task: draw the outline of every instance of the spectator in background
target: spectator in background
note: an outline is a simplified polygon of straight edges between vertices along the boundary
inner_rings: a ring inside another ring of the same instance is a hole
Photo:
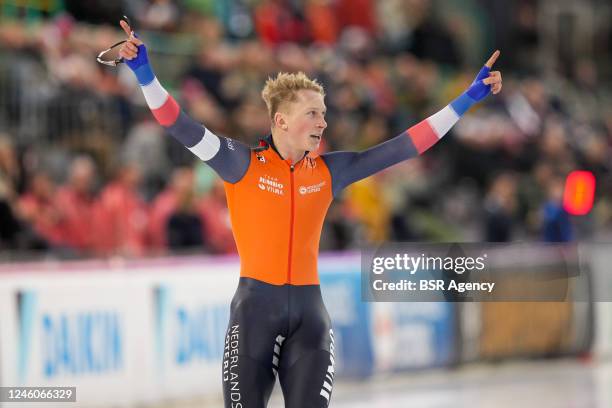
[[[96,168],[92,159],[87,156],[77,156],[71,163],[67,183],[61,187],[56,195],[55,206],[61,215],[61,234],[64,245],[72,248],[82,253],[92,252],[95,236],[98,234],[92,233],[92,224],[94,220],[94,187],[96,176]]]
[[[508,62],[510,66],[523,67],[529,67],[538,55],[538,48],[540,41],[540,30],[538,26],[537,5],[537,1],[533,0],[521,0],[514,5],[515,10],[514,23],[510,29],[511,31],[509,49],[510,47],[511,57]],[[508,5],[505,4],[501,7],[506,10],[502,13],[508,13]]]
[[[499,175],[495,178],[487,194],[485,201],[485,229],[484,240],[487,242],[508,242],[512,240],[512,236],[515,219],[515,213],[517,209],[517,180],[514,174],[506,172]]]
[[[584,142],[580,144],[582,162],[586,168],[595,173],[598,178],[610,173],[611,166],[609,158],[612,156],[612,150],[607,135],[603,132],[587,126],[583,126],[579,136]]]
[[[542,208],[542,237],[545,242],[569,242],[573,240],[574,236],[569,214],[565,210],[562,203],[563,199],[564,182],[562,178],[555,177],[549,181],[547,189],[548,197]]]
[[[203,122],[210,122],[214,128],[226,132],[229,128],[226,111],[222,106],[234,106],[235,101],[227,99],[225,94],[220,89],[221,83],[216,84],[215,80],[216,74],[209,72],[213,75],[209,77],[205,68],[200,69],[196,65],[188,72],[187,77],[183,82],[182,91],[183,97],[188,105],[193,115]],[[207,82],[210,78],[211,82]],[[214,96],[218,92],[218,96]]]
[[[23,183],[23,177],[15,148],[9,136],[7,135],[0,134],[0,181],[4,184],[5,196],[12,200],[20,190]]]
[[[49,244],[40,232],[47,229],[39,224],[35,226],[29,223],[37,215],[28,209],[22,213],[18,196],[20,187],[24,180],[15,148],[7,136],[0,135],[0,249],[35,250],[49,250]],[[37,232],[37,227],[41,229]]]
[[[521,186],[521,202],[520,211],[523,221],[523,226],[529,235],[541,237],[542,207],[548,196],[547,188],[549,181],[553,178],[555,173],[553,164],[546,161],[539,161],[528,174],[524,174]]]
[[[94,212],[95,250],[100,255],[114,255],[137,256],[144,254],[146,247],[147,208],[138,191],[141,179],[140,170],[134,164],[126,163],[119,168],[113,180],[102,190]]]
[[[352,27],[358,27],[364,30],[370,34],[375,34],[376,26],[374,3],[374,0],[338,0],[335,2],[336,8],[336,18],[341,28]]]
[[[540,148],[541,158],[548,161],[555,163],[557,170],[564,172],[568,171],[575,167],[574,153],[572,152],[568,143],[569,136],[567,126],[559,117],[551,117],[546,121],[543,133],[541,137]]]
[[[19,248],[19,236],[22,229],[21,223],[17,217],[16,198],[16,187],[19,171],[13,146],[7,136],[0,135],[0,249],[15,249]]]
[[[148,233],[149,237],[148,240],[153,250],[157,252],[161,252],[168,247],[167,230],[168,220],[172,214],[176,212],[182,197],[187,197],[189,192],[192,192],[194,188],[194,174],[193,169],[186,167],[178,167],[173,172],[170,181],[166,187],[155,199],[151,205],[151,209],[149,214]]]
[[[19,214],[23,221],[29,223],[35,233],[51,247],[58,247],[62,245],[63,241],[61,223],[62,221],[60,212],[55,199],[55,194],[56,186],[45,172],[39,171],[31,176],[28,190],[19,198],[18,205]]]
[[[263,0],[260,4],[256,6],[254,13],[256,30],[262,41],[266,44],[274,46],[287,42],[294,42],[300,44],[306,43],[309,38],[304,18],[299,8],[295,8],[286,0]]]
[[[0,185],[0,249],[17,249],[17,239],[20,229],[20,224],[13,211],[12,207],[2,196],[2,185]]]
[[[391,211],[390,204],[382,191],[381,184],[376,180],[382,178],[381,173],[358,182],[350,186],[346,191],[347,204],[355,214],[360,223],[364,228],[364,234],[367,242],[376,243],[381,243],[387,240],[390,232],[389,227],[390,227]]]
[[[235,134],[248,144],[267,131],[258,91],[265,78],[275,70],[304,70],[322,79],[329,92],[329,150],[359,149],[408,126],[465,87],[470,75],[438,64],[458,52],[459,61],[470,61],[488,41],[466,45],[466,25],[475,18],[471,5],[495,23],[483,30],[498,46],[508,49],[503,64],[524,76],[513,78],[500,102],[475,110],[453,129],[454,136],[424,160],[423,178],[438,183],[431,191],[448,191],[449,185],[465,191],[458,180],[476,180],[475,200],[482,203],[495,196],[489,189],[487,174],[511,170],[521,177],[521,201],[514,220],[514,236],[541,237],[541,212],[549,179],[580,167],[595,172],[598,184],[594,215],[595,235],[609,234],[611,223],[609,161],[612,141],[612,113],[609,91],[607,40],[610,27],[595,20],[599,34],[593,51],[600,50],[597,60],[586,54],[558,72],[541,71],[542,66],[532,58],[543,45],[537,34],[537,0],[521,0],[515,3],[476,0],[448,19],[448,4],[429,0],[327,0],[227,1],[191,0],[187,2],[142,0],[124,3],[130,17],[144,16],[146,9],[180,6],[176,28],[182,30],[181,41],[166,32],[158,34],[165,44],[180,45],[181,49],[163,50],[177,53],[177,60],[164,71],[188,113],[220,135]],[[17,21],[3,21],[0,25],[0,126],[23,146],[34,139],[68,152],[87,151],[95,155],[103,174],[109,157],[116,156],[143,165],[147,200],[163,186],[171,168],[191,163],[191,154],[178,144],[168,143],[157,126],[158,136],[150,139],[150,127],[132,114],[134,105],[122,107],[123,116],[116,116],[124,87],[117,83],[123,72],[96,65],[91,55],[120,39],[112,28],[80,23],[116,20],[122,14],[115,3],[69,1],[65,4],[71,14],[30,26]],[[422,196],[410,189],[394,202],[390,239],[407,235],[395,223],[399,216],[412,226],[418,239],[438,239],[422,232],[421,214],[444,221],[466,238],[474,231],[487,232],[485,209],[475,205],[468,221],[439,210],[449,202],[444,194]],[[26,150],[19,150],[19,161],[13,147],[6,161],[6,140],[0,142],[0,186],[5,224],[0,224],[0,234],[17,243],[19,221],[14,192],[23,192],[25,172],[17,164],[31,162]],[[268,21],[284,36],[282,26],[293,19],[305,25],[305,43],[270,43],[255,35],[252,25],[256,11],[267,7],[282,19]],[[397,180],[377,180],[385,191],[399,191]],[[447,45],[444,38],[460,33],[463,41]],[[94,127],[113,137],[92,137]],[[44,117],[31,123],[28,119],[42,111]],[[209,16],[188,12],[203,7]],[[433,25],[438,32],[423,35]],[[196,54],[196,44],[198,39],[203,49]],[[357,223],[356,231],[370,233]],[[337,242],[345,234],[340,227]],[[348,14],[336,15],[343,7]],[[449,47],[456,50],[441,56]]]
[[[132,126],[121,149],[121,156],[124,162],[134,163],[142,172],[143,195],[147,201],[152,200],[157,193],[162,189],[167,176],[172,170],[166,147],[167,143],[167,138],[163,131],[148,117],[144,117]]]
[[[405,51],[410,53],[423,60],[430,60],[440,64],[451,66],[461,66],[462,63],[460,54],[455,40],[455,36],[450,32],[446,25],[437,20],[437,19],[430,0],[412,2],[411,15],[412,22],[414,27],[410,41],[406,44]]]
[[[167,31],[173,31],[178,27],[180,14],[178,6],[174,0],[149,0],[142,14],[137,14],[143,16],[140,20],[144,28],[152,30]]]
[[[202,222],[198,214],[196,205],[194,185],[193,182],[188,185],[189,187],[178,192],[176,196],[177,201],[175,210],[169,217],[166,226],[166,235],[169,248],[173,250],[188,249],[201,249],[204,245]]]
[[[321,239],[320,246],[321,250],[334,250],[338,251],[350,249],[355,243],[359,241],[359,236],[364,234],[359,231],[360,225],[356,217],[352,212],[349,205],[347,205],[345,201],[340,199],[331,203],[324,225],[324,232]]]
[[[307,0],[305,7],[305,17],[308,24],[310,36],[314,43],[332,45],[336,42],[339,34],[339,30],[337,20],[335,16],[331,0]]]
[[[90,0],[86,1],[78,0],[63,0],[64,7],[70,14],[79,20],[91,23],[108,23],[121,16],[124,3],[125,2],[104,0]]]
[[[201,94],[205,92],[214,98],[211,102],[215,105],[220,104],[226,108],[231,106],[236,102],[227,98],[223,91],[222,86],[223,79],[225,74],[231,65],[237,62],[237,55],[225,45],[220,44],[217,46],[206,46],[201,49],[198,56],[194,58],[191,65],[183,76],[186,78],[183,91],[189,102]],[[191,80],[198,81],[196,86]]]
[[[222,254],[236,253],[237,251],[231,228],[231,224],[223,183],[220,179],[215,177],[213,184],[209,192],[200,200],[199,206],[199,213],[203,223],[203,234],[209,248],[213,253]]]

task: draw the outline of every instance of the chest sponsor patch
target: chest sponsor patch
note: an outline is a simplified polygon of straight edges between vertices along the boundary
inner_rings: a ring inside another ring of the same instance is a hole
[[[323,181],[317,184],[306,186],[300,186],[298,190],[301,195],[304,195],[319,192],[325,185],[326,183],[327,182]]]
[[[278,182],[278,179],[267,175],[259,177],[258,186],[260,190],[270,192],[274,194],[280,195],[284,195],[284,184]]]

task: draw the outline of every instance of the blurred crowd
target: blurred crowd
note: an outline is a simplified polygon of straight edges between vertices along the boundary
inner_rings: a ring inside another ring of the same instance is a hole
[[[358,0],[192,0],[64,2],[63,6],[34,13],[30,10],[4,7],[0,33],[0,249],[45,250],[67,256],[146,255],[187,249],[220,254],[235,252],[222,184],[208,168],[172,139],[154,122],[131,72],[124,66],[115,69],[95,63],[96,54],[122,38],[117,20],[126,13],[147,45],[157,76],[190,115],[215,132],[254,145],[269,133],[269,121],[260,93],[265,79],[279,71],[303,71],[321,81],[327,91],[328,123],[322,150],[361,150],[395,136],[445,106],[467,87],[494,47],[503,51],[497,67],[504,74],[504,91],[468,113],[443,141],[422,156],[400,164],[348,188],[329,210],[321,245],[322,249],[344,249],[394,240],[510,241],[515,240],[567,241],[605,237],[612,221],[612,180],[609,172],[612,142],[612,110],[609,68],[612,42],[607,26],[594,31],[603,57],[596,59],[584,54],[551,68],[539,57],[543,41],[537,18],[540,0],[518,0],[500,14],[498,1]],[[578,218],[568,215],[562,204],[565,177],[576,168],[593,172],[597,181],[595,207],[588,216]]]

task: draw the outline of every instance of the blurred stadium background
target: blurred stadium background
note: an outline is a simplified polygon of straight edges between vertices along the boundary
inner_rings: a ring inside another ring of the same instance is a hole
[[[350,187],[330,208],[321,243],[321,283],[339,338],[339,369],[332,406],[506,407],[612,407],[612,303],[610,276],[612,224],[612,3],[605,0],[133,0],[0,0],[0,385],[77,385],[80,406],[220,406],[220,359],[229,304],[238,277],[237,261],[222,185],[212,172],[168,136],[154,121],[131,72],[124,65],[117,70],[95,63],[97,53],[124,37],[117,22],[126,13],[148,47],[157,76],[191,115],[215,132],[253,144],[269,132],[266,110],[259,93],[266,78],[279,71],[304,71],[321,80],[327,90],[328,121],[323,149],[361,150],[393,136],[441,108],[468,86],[478,69],[495,48],[503,51],[496,67],[504,74],[504,90],[465,116],[443,141],[425,154]],[[365,303],[360,300],[359,249],[391,241],[460,242],[529,242],[536,249],[548,242],[566,242],[579,248],[582,267],[591,288],[584,296],[557,303]],[[572,206],[565,179],[574,170],[588,171],[595,179],[595,199]],[[277,394],[272,406],[282,406]]]

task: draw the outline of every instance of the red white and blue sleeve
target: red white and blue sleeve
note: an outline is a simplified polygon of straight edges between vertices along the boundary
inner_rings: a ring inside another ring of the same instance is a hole
[[[244,176],[250,163],[250,148],[241,142],[224,137],[219,137],[204,126],[191,118],[182,110],[176,101],[162,86],[156,77],[149,63],[145,45],[139,45],[137,57],[131,60],[125,60],[126,64],[135,73],[143,92],[146,102],[158,123],[167,129],[170,134],[198,157],[212,167],[225,182],[236,183]]]
[[[488,77],[490,69],[484,65],[475,80],[465,92],[441,110],[395,137],[362,152],[351,152],[341,151],[326,153],[321,156],[330,170],[332,181],[332,189],[334,198],[347,186],[402,161],[422,154],[444,137],[470,107],[485,98],[491,92],[491,86],[483,83],[484,79]]]

